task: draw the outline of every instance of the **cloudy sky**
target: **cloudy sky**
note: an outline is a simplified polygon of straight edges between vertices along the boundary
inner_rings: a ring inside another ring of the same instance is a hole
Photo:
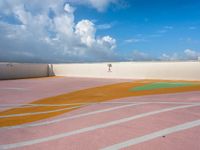
[[[200,55],[200,0],[0,0],[0,61],[29,62],[47,62],[51,63],[68,62],[124,61],[168,60],[197,60]]]

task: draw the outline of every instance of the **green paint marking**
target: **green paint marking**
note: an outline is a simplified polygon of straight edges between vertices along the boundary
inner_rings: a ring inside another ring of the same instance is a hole
[[[130,91],[138,91],[151,90],[163,88],[172,88],[179,87],[188,86],[197,85],[194,83],[178,82],[158,82],[156,83],[146,84],[146,85],[135,87],[130,89]]]

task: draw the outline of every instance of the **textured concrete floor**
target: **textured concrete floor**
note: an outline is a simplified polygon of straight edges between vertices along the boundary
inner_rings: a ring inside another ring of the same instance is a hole
[[[124,88],[121,91],[126,91],[127,85],[146,84],[153,81],[135,80],[120,80],[80,78],[70,78],[59,77],[55,78],[43,78],[37,79],[15,80],[0,81],[0,120],[1,124],[0,133],[0,149],[38,150],[39,149],[76,150],[112,149],[132,149],[136,150],[147,149],[159,149],[169,150],[174,149],[183,150],[187,149],[200,150],[200,91],[198,86],[194,88],[182,87],[171,89],[167,89],[141,93],[138,95],[134,93],[129,94],[125,93],[115,92],[116,86],[112,85],[120,85]],[[72,99],[83,99],[85,103],[84,97],[86,93],[91,99],[86,102],[92,102],[104,99],[101,103],[83,104],[78,108],[41,119],[31,121],[26,123],[22,121],[27,119],[31,120],[35,115],[42,116],[42,111],[49,113],[45,110],[40,109],[36,110],[36,106],[28,105],[26,110],[30,113],[40,112],[40,114],[27,114],[24,110],[25,104],[42,104],[37,102],[41,99],[52,103],[41,103],[44,104],[58,104],[58,106],[42,106],[49,110],[55,110],[65,108],[63,105],[61,108],[60,98],[64,98],[75,91],[82,91],[84,94],[80,96],[80,92],[76,93],[77,97],[73,95],[70,100],[63,104],[72,104]],[[7,121],[14,122],[20,122],[21,119],[21,123],[3,126]],[[10,113],[10,108],[17,109],[16,113]],[[15,115],[25,114],[20,118]],[[19,108],[19,104],[24,108]],[[53,103],[50,100],[55,99]],[[6,111],[9,112],[6,117]],[[115,97],[117,95],[122,97]]]

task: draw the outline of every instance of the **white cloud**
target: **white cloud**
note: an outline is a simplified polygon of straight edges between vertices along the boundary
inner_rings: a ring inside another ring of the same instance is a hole
[[[22,5],[18,5],[20,6],[16,6],[13,10],[13,12],[16,16],[22,23],[22,24],[26,25],[28,23],[30,15],[29,14],[29,13],[24,10],[24,6]]]
[[[112,3],[116,3],[118,1],[116,0],[88,0],[91,5],[99,11],[101,12],[106,10],[105,9],[109,6],[108,5]]]
[[[73,16],[61,15],[62,16],[58,16],[53,19],[53,23],[54,23],[53,25],[55,26],[54,30],[56,30],[58,34],[61,33],[61,34],[65,34],[65,36],[72,36],[74,28],[73,30],[74,20]]]
[[[170,56],[164,53],[163,53],[160,58],[162,60],[166,61],[170,60]]]
[[[161,28],[163,29],[158,30],[157,33],[160,34],[164,34],[168,32],[173,29],[175,28],[172,26],[165,26],[163,27]]]
[[[132,54],[129,54],[128,58],[129,56],[129,60],[134,61],[147,61],[152,60],[152,59],[148,53],[145,53],[141,51],[137,50],[134,50],[130,53]]]
[[[99,44],[103,46],[107,47],[112,50],[113,49],[116,47],[116,40],[109,36],[105,36],[103,37],[97,41],[98,43]]]
[[[9,55],[15,57],[16,54],[23,53],[32,55],[26,55],[27,57],[30,56],[42,59],[49,60],[73,61],[96,60],[114,59],[115,55],[113,50],[116,46],[116,40],[109,36],[105,36],[97,38],[95,24],[89,20],[85,19],[80,21],[76,24],[74,21],[74,14],[75,8],[74,8],[68,4],[64,5],[64,1],[50,0],[38,1],[40,0],[34,0],[30,3],[25,0],[13,0],[13,4],[9,0],[5,0],[9,3],[9,11],[0,10],[0,14],[1,13],[5,15],[9,14],[18,19],[22,23],[18,25],[7,23],[0,20],[0,43],[1,47],[0,49],[1,55],[3,52],[5,57],[8,53]],[[49,13],[50,9],[54,13],[53,17],[49,17]],[[5,4],[0,3],[0,8],[4,8]],[[8,44],[12,42],[12,45]],[[109,53],[110,57],[107,57]]]
[[[95,34],[96,30],[93,23],[91,21],[87,20],[80,20],[82,21],[78,22],[75,28],[76,29],[75,32],[80,38],[82,43],[85,44],[90,47],[95,41]]]
[[[200,44],[200,40],[198,39],[193,38],[189,37],[185,39],[181,39],[184,41],[190,44]]]
[[[69,3],[78,4],[88,5],[89,6],[96,9],[96,10],[100,12],[104,12],[108,7],[109,5],[114,4],[119,4],[117,3],[121,0],[68,0]]]
[[[172,53],[174,54],[170,55],[163,53],[160,58],[161,60],[166,61],[177,61],[183,59],[176,53]]]
[[[112,24],[100,24],[99,26],[98,24],[96,28],[101,30],[110,29],[112,26]]]
[[[198,60],[198,59],[200,56],[200,52],[194,51],[196,50],[187,49],[185,50],[181,53],[174,53],[170,55],[168,54],[163,53],[160,58],[161,60],[168,61],[173,61],[188,60]]]
[[[77,36],[81,39],[81,43],[86,45],[92,49],[101,50],[103,53],[103,51],[107,52],[109,51],[111,52],[116,46],[116,40],[108,35],[103,37],[97,38],[95,37],[96,31],[94,23],[88,20],[80,20],[82,21],[78,22],[75,28],[75,32]]]
[[[200,57],[200,52],[195,51],[190,49],[186,49],[184,52],[185,55],[187,59],[195,60],[199,59],[197,58]]]
[[[71,7],[67,2],[64,7],[65,12],[70,14],[74,13],[74,9],[75,8]]]
[[[126,43],[134,43],[145,42],[146,40],[145,39],[137,38],[133,38],[125,40]]]

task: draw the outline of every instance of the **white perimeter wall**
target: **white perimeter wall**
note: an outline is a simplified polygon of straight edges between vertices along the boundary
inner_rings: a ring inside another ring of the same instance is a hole
[[[0,79],[13,79],[26,78],[41,77],[45,77],[49,75],[49,66],[46,64],[32,64],[14,63],[0,63]]]
[[[81,77],[85,77],[106,78],[116,78],[137,79],[164,79],[185,80],[200,80],[200,62],[119,62],[117,63],[111,63],[112,65],[112,72],[108,72],[108,68],[107,63],[99,63],[77,64],[57,64],[53,65],[54,69],[55,76]]]
[[[0,79],[15,79],[22,78],[43,77],[55,75],[57,76],[80,77],[106,78],[132,79],[163,79],[186,80],[200,80],[200,62],[117,62],[112,64],[112,72],[108,72],[108,68],[107,63],[102,63],[68,64],[56,64],[52,65],[44,64],[34,64],[12,63],[0,63]]]

